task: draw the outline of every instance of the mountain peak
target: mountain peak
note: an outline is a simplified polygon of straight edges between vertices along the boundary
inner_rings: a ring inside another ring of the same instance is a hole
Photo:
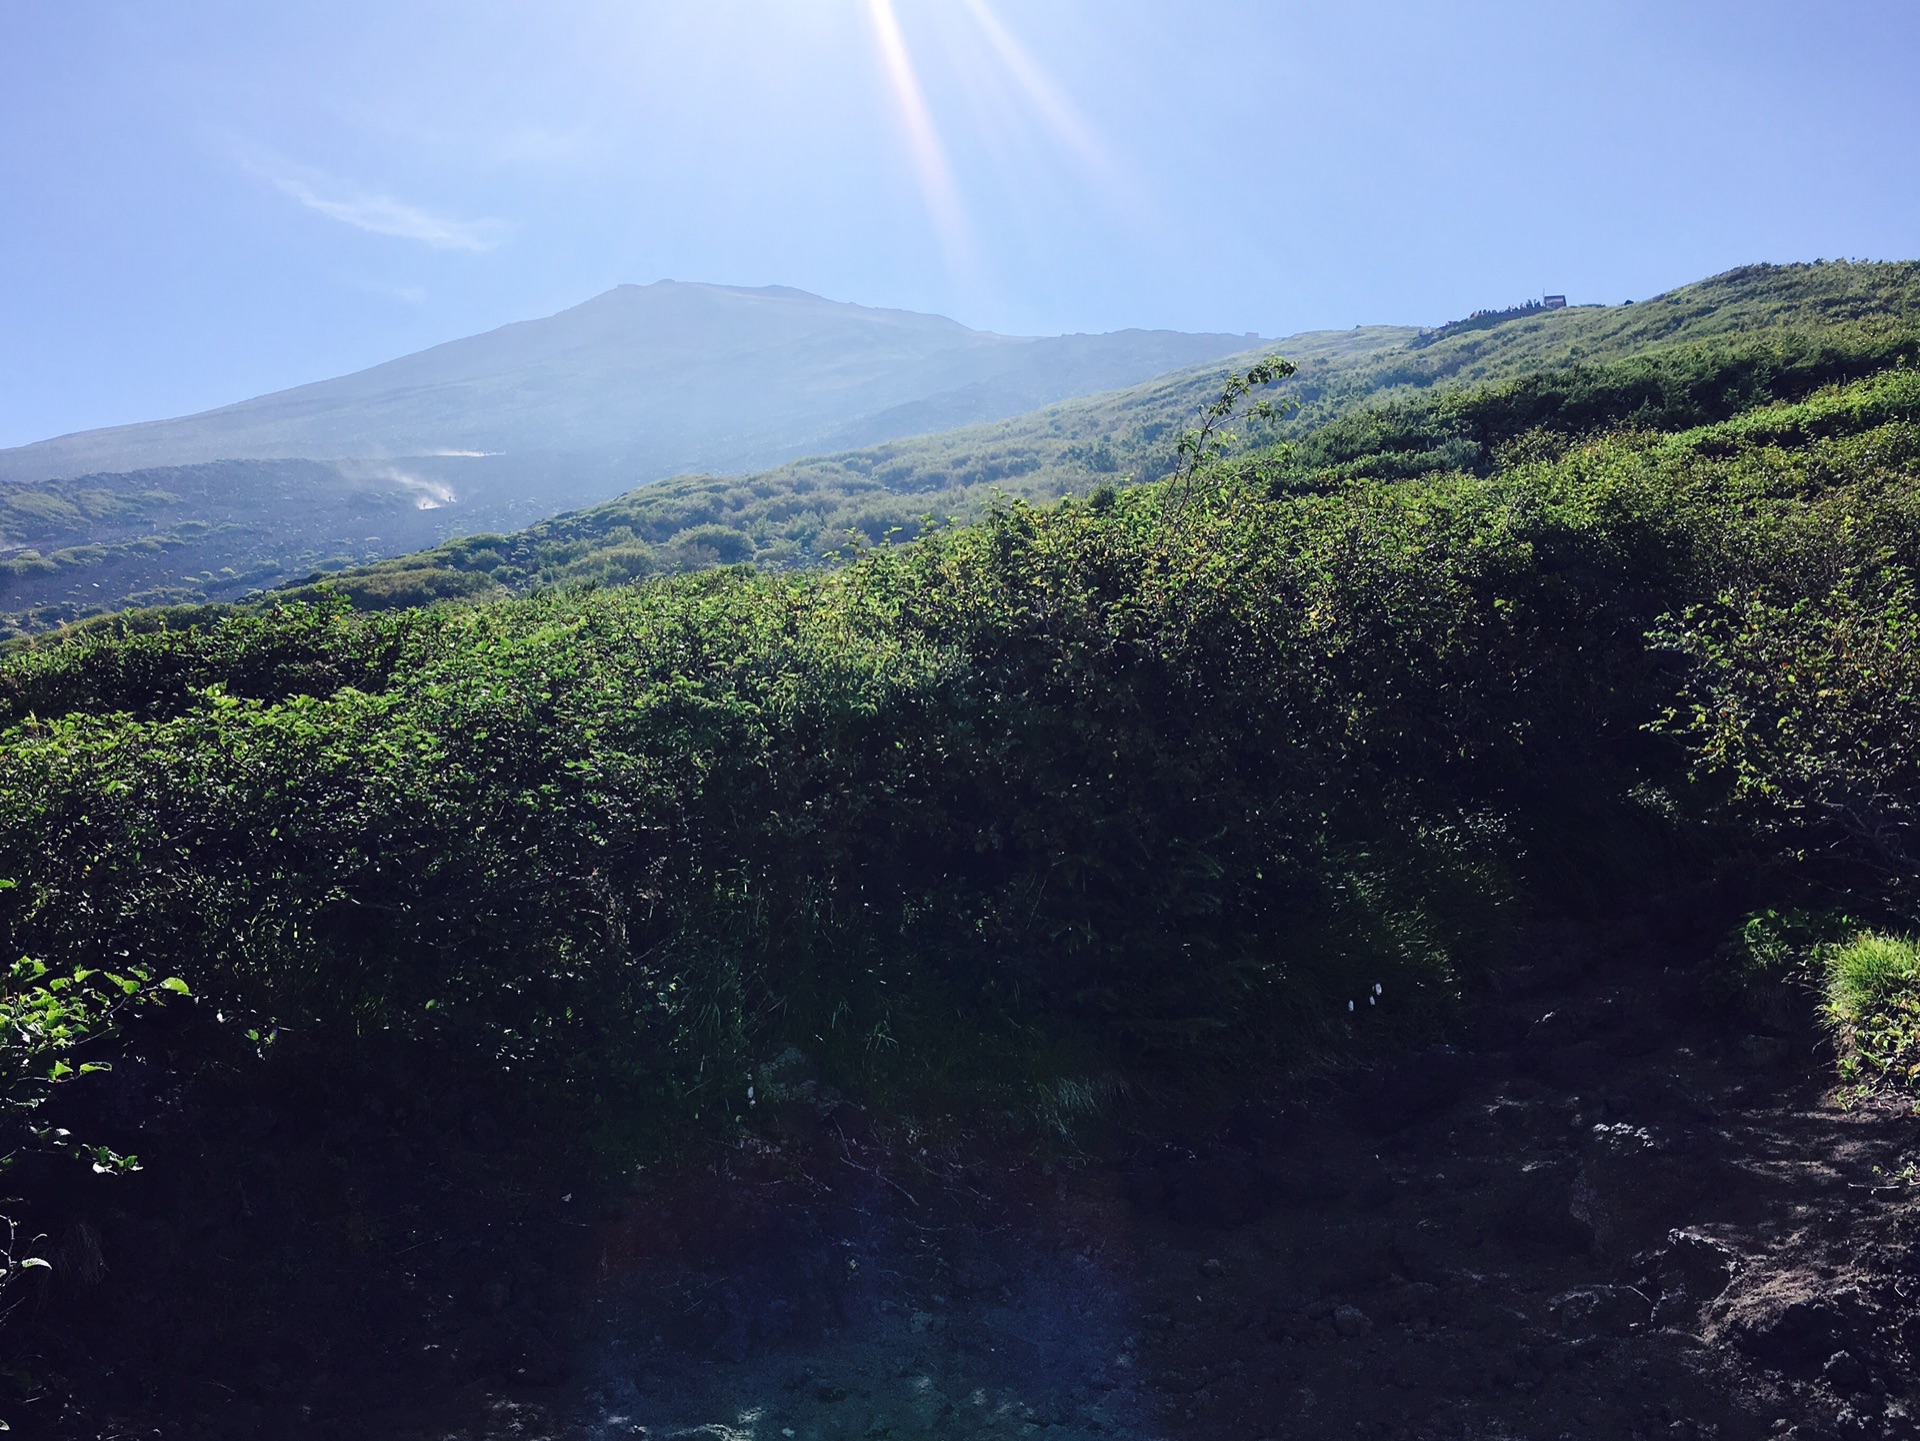
[[[354,373],[181,418],[80,433],[0,452],[0,484],[238,459],[364,461],[473,452],[622,459],[627,485],[691,469],[743,469],[787,460],[848,432],[879,440],[940,424],[996,419],[1072,396],[1122,386],[1243,348],[1242,336],[1141,332],[1035,340],[976,331],[946,317],[831,300],[791,286],[738,286],[664,279],[616,286],[556,314],[455,340]]]

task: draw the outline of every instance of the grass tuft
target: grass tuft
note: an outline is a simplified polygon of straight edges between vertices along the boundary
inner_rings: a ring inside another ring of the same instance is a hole
[[[1863,931],[1847,941],[1830,947],[1825,953],[1826,1015],[1841,1041],[1842,1075],[1871,1089],[1879,1084],[1911,1086],[1920,1080],[1920,939]]]

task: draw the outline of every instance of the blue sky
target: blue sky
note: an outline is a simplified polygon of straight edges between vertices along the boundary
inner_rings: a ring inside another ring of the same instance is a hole
[[[1581,302],[1632,299],[1750,260],[1920,257],[1920,5],[1882,3],[1217,3],[1213,0],[431,0],[15,1],[0,8],[0,444],[202,408],[368,365],[421,346],[562,308],[617,283],[663,278],[798,286],[840,299],[937,311],[979,327],[1030,334],[1145,326],[1279,333],[1368,322],[1435,322],[1555,289]]]

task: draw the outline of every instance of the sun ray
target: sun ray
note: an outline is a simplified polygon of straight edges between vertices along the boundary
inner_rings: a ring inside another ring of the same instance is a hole
[[[917,177],[932,221],[951,264],[965,264],[971,257],[969,229],[957,184],[915,70],[891,0],[868,0],[868,8],[884,69],[901,113]]]
[[[1083,161],[1102,173],[1111,173],[1112,165],[1079,111],[1060,93],[1034,59],[1005,26],[986,0],[965,0],[968,11],[1030,101],[1060,141],[1079,155]]]

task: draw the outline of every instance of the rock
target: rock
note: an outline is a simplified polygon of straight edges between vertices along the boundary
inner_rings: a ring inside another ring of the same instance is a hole
[[[1673,1139],[1624,1123],[1592,1127],[1583,1172],[1592,1195],[1588,1209],[1593,1213],[1602,1248],[1627,1253],[1665,1245],[1677,1221],[1698,1212],[1699,1201],[1721,1187],[1741,1184],[1740,1178],[1720,1157],[1690,1153],[1683,1134]]]
[[[1209,1279],[1219,1279],[1225,1275],[1227,1269],[1224,1263],[1216,1258],[1207,1258],[1199,1268],[1202,1275]]]
[[[1575,1210],[1574,1179],[1553,1165],[1536,1165],[1524,1169],[1500,1218],[1508,1233],[1515,1238],[1571,1254],[1592,1250],[1595,1237],[1591,1218]]]
[[[1800,1377],[1812,1377],[1838,1351],[1858,1349],[1853,1344],[1863,1331],[1863,1306],[1857,1294],[1849,1289],[1827,1292],[1818,1281],[1801,1273],[1776,1278],[1732,1299],[1724,1330],[1739,1348],[1762,1363]]]
[[[1361,1081],[1355,1098],[1360,1124],[1376,1134],[1390,1134],[1436,1115],[1451,1106],[1460,1096],[1472,1074],[1468,1059],[1452,1047],[1444,1046],[1415,1054],[1366,1074]]]
[[[1662,1328],[1685,1327],[1697,1319],[1702,1304],[1682,1287],[1670,1287],[1659,1292],[1653,1306],[1651,1321],[1654,1326]]]
[[[1352,1338],[1367,1334],[1372,1328],[1372,1323],[1369,1317],[1357,1307],[1350,1305],[1340,1305],[1335,1307],[1332,1313],[1332,1321],[1335,1329],[1341,1337]]]
[[[1647,1297],[1634,1287],[1598,1285],[1571,1289],[1549,1300],[1548,1308],[1563,1332],[1582,1336],[1598,1334],[1623,1335],[1651,1320],[1652,1307]]]
[[[1717,1298],[1732,1281],[1737,1265],[1735,1254],[1729,1246],[1699,1232],[1685,1229],[1674,1229],[1668,1232],[1666,1243],[1659,1252],[1654,1269],[1664,1287],[1678,1287],[1697,1302],[1704,1303]]]
[[[1867,1368],[1849,1351],[1842,1349],[1829,1357],[1821,1370],[1821,1378],[1841,1394],[1853,1394],[1866,1389],[1868,1378]]]

